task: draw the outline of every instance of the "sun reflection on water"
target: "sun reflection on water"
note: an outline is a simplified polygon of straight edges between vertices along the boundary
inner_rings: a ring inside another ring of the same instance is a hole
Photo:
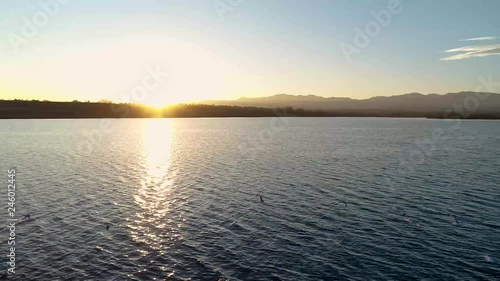
[[[172,121],[167,119],[150,119],[144,120],[142,141],[143,161],[142,165],[144,172],[134,198],[134,202],[139,206],[138,211],[133,218],[129,220],[127,225],[134,241],[145,244],[152,249],[157,250],[164,248],[164,241],[171,240],[177,236],[175,229],[179,227],[167,215],[170,207],[169,205],[173,182],[175,178],[176,173],[171,164],[172,144],[173,138]]]

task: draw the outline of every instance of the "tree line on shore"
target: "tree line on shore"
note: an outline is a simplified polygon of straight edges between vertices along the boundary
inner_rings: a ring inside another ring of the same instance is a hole
[[[69,118],[188,118],[211,117],[388,117],[429,118],[457,118],[480,119],[500,119],[500,113],[490,112],[479,112],[465,117],[458,114],[439,112],[425,112],[366,110],[337,110],[333,111],[317,110],[306,110],[301,108],[285,107],[270,108],[246,106],[236,106],[201,104],[180,104],[157,108],[135,103],[113,103],[109,101],[92,102],[88,101],[84,102],[75,101],[69,102],[58,102],[31,100],[0,100],[0,119],[46,119]]]

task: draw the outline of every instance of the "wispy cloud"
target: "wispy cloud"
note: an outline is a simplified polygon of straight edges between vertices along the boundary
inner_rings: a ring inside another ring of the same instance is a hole
[[[442,58],[439,60],[459,60],[477,57],[481,57],[494,56],[500,55],[500,44],[491,44],[487,45],[473,45],[456,48],[443,51],[449,53],[459,53],[457,54],[451,55],[447,57]],[[485,37],[480,37],[458,40],[461,41],[491,41],[499,39],[495,36],[489,36]]]
[[[447,50],[444,52],[449,53],[461,53],[457,54],[447,57],[441,58],[441,60],[458,60],[471,58],[478,57],[484,57],[491,56],[500,55],[500,44],[492,44],[490,45],[478,45],[468,46]]]
[[[481,37],[465,39],[459,40],[462,41],[483,41],[496,40],[497,38],[498,37],[490,36],[488,37]]]

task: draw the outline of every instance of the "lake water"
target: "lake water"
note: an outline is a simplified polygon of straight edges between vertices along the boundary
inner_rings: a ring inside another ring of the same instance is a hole
[[[0,120],[0,148],[3,189],[7,194],[7,169],[16,167],[16,217],[31,213],[31,218],[18,223],[16,229],[16,280],[353,280],[499,280],[500,270],[500,121],[457,121],[414,119],[354,118],[228,118],[222,119]],[[1,270],[6,269],[8,229],[1,230],[3,245]],[[7,219],[7,201],[4,200],[3,219]]]

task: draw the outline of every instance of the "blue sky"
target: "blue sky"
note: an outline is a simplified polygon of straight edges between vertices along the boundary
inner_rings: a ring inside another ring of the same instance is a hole
[[[373,14],[388,9],[392,0],[318,0],[312,1],[286,0],[160,0],[156,1],[94,0],[68,0],[63,4],[53,0],[27,1],[7,0],[0,3],[0,98],[29,98],[59,100],[97,100],[101,98],[120,100],[143,80],[148,68],[160,68],[170,75],[141,101],[152,104],[159,104],[204,99],[225,99],[286,93],[359,98],[415,92],[440,94],[475,89],[480,82],[478,77],[492,75],[496,81],[500,80],[500,16],[500,1],[486,0],[400,1],[400,12],[392,15],[390,21],[371,37],[368,44],[347,59],[341,47],[343,43],[355,47],[356,27],[364,32],[367,24],[375,20]],[[34,16],[46,12],[48,20],[40,25],[31,37],[23,35],[26,21],[34,23]],[[39,3],[52,3],[52,16]],[[444,51],[469,47],[455,52]],[[471,38],[482,40],[462,41]]]

